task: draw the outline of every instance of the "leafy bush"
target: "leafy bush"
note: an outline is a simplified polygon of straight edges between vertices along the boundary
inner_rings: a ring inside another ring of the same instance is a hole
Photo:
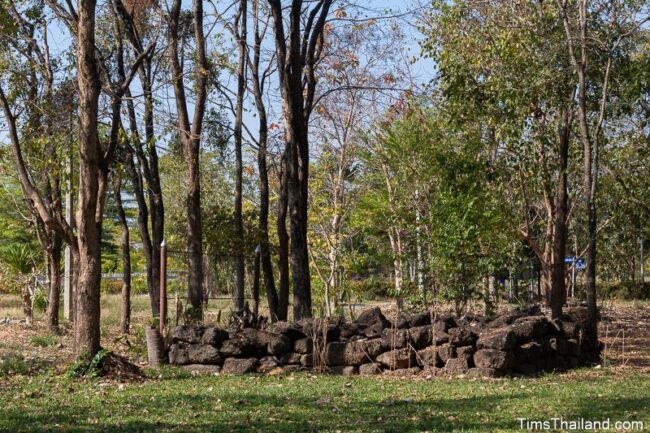
[[[67,370],[66,375],[72,378],[79,378],[83,377],[94,378],[100,375],[102,367],[102,362],[112,353],[104,348],[92,356],[86,353],[81,355]]]
[[[611,298],[623,300],[644,299],[650,299],[650,284],[646,283],[642,286],[640,282],[624,281],[626,282],[618,282],[600,283],[597,285],[598,295],[600,299]]]
[[[42,290],[37,290],[34,294],[32,301],[33,308],[38,311],[44,312],[47,308],[48,302],[48,298],[46,293]]]

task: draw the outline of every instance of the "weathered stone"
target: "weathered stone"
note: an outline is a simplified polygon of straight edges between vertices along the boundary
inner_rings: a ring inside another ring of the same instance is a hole
[[[579,358],[574,356],[569,356],[566,358],[567,366],[568,368],[572,369],[577,368],[580,364]]]
[[[345,376],[349,376],[358,374],[358,367],[356,366],[331,366],[327,368],[334,374],[342,375]]]
[[[527,342],[537,338],[541,338],[547,335],[548,329],[548,322],[545,317],[536,316],[531,317],[523,317],[515,320],[515,322],[511,325],[511,329],[516,338],[516,339],[519,344]]]
[[[434,333],[432,339],[433,344],[437,345],[437,346],[441,345],[450,341],[450,337],[446,332],[438,330],[434,330]]]
[[[492,320],[485,325],[489,328],[497,329],[511,324],[518,318],[526,316],[524,312],[518,310],[514,310],[506,314],[501,315]]]
[[[261,353],[267,353],[276,356],[290,351],[292,347],[290,339],[282,334],[276,334],[269,332],[250,328],[246,328],[241,331],[239,335],[246,339]]]
[[[432,345],[432,329],[430,325],[421,326],[412,328],[407,331],[409,335],[411,343],[415,349],[421,349],[428,346]]]
[[[382,337],[382,343],[385,349],[395,349],[404,348],[407,343],[409,338],[409,334],[408,329],[394,329],[388,328],[383,330]]]
[[[515,353],[516,359],[517,364],[527,363],[531,363],[543,355],[543,348],[541,344],[537,342],[530,342],[526,343],[515,349]]]
[[[435,318],[433,327],[435,331],[444,332],[446,333],[449,329],[457,326],[455,321],[453,317],[449,314],[441,314]]]
[[[198,375],[216,375],[221,371],[221,367],[217,365],[192,364],[191,364],[181,366],[182,369],[191,373],[193,376]]]
[[[283,372],[286,373],[292,373],[300,371],[302,367],[299,365],[285,365],[281,367]]]
[[[561,356],[556,355],[545,358],[542,365],[542,369],[546,371],[557,371],[561,372],[566,370],[568,366],[567,362],[565,358]]]
[[[176,326],[171,329],[171,334],[172,342],[184,342],[193,344],[200,343],[204,330],[204,328],[200,326],[188,325],[184,325],[180,326]]]
[[[409,316],[405,315],[403,312],[399,312],[397,316],[392,325],[396,329],[407,329],[410,327],[409,320]]]
[[[580,324],[575,322],[571,322],[563,321],[561,326],[566,336],[566,338],[574,340],[579,340],[582,328]]]
[[[169,360],[170,364],[175,365],[183,365],[189,363],[188,350],[188,344],[180,342],[178,343],[174,343],[170,346],[169,353]]]
[[[562,317],[563,321],[572,322],[580,324],[581,323],[585,323],[587,319],[587,308],[579,306],[577,307],[573,307],[565,308],[563,312],[563,316]]]
[[[467,373],[467,377],[478,378],[499,378],[504,376],[503,371],[492,368],[485,368],[475,367],[469,369]]]
[[[417,352],[416,358],[419,364],[424,367],[430,367],[438,365],[437,349],[434,347],[429,347],[424,349]]]
[[[447,372],[444,367],[438,367],[433,366],[429,367],[423,367],[422,370],[422,375],[426,377],[427,379],[433,377],[442,377],[447,375]]]
[[[377,324],[381,324],[384,329],[391,326],[390,322],[386,318],[381,311],[380,307],[375,307],[364,310],[354,322],[354,323],[363,327],[368,327]]]
[[[257,369],[259,373],[268,373],[279,367],[280,364],[278,359],[274,356],[267,356],[259,359],[259,365]]]
[[[328,343],[325,349],[324,358],[326,365],[330,366],[335,365],[360,365],[365,363],[372,362],[374,357],[382,351],[382,344],[380,340],[375,339],[373,340],[361,340],[344,343],[336,342]]]
[[[365,337],[370,338],[381,337],[385,329],[391,329],[384,324],[379,322],[364,328],[361,334]]]
[[[347,322],[340,325],[340,339],[348,339],[352,337],[360,334],[365,328],[353,323]]]
[[[437,356],[441,363],[445,365],[449,358],[456,358],[456,348],[452,345],[447,343],[437,347]]]
[[[311,368],[313,365],[313,354],[306,354],[300,356],[300,363],[301,367],[306,368]]]
[[[519,374],[523,375],[528,376],[534,375],[537,371],[537,369],[535,365],[531,363],[523,363],[515,366],[514,371]]]
[[[280,362],[281,363],[285,365],[296,364],[300,364],[300,362],[301,354],[293,352],[289,352],[279,356],[278,358]]]
[[[212,327],[207,327],[204,332],[201,339],[201,343],[213,346],[217,348],[220,348],[225,340],[227,340],[229,336],[227,331],[220,329]]]
[[[445,368],[450,374],[454,375],[463,374],[467,373],[469,366],[468,360],[465,358],[451,358],[445,363]]]
[[[307,337],[307,338],[300,339],[295,341],[294,346],[294,350],[296,353],[303,354],[312,353],[313,351],[313,341],[311,338]]]
[[[415,313],[409,316],[408,317],[408,324],[411,328],[423,326],[427,325],[431,325],[431,317],[429,313],[423,312],[421,313]]]
[[[463,346],[468,346],[473,344],[476,339],[476,334],[472,331],[466,328],[462,327],[456,327],[448,330],[449,342],[458,347]]]
[[[414,366],[416,367],[404,368],[398,369],[390,371],[386,371],[383,373],[393,376],[414,376],[419,374],[422,370],[420,367]]]
[[[327,319],[315,319],[309,318],[307,319],[302,319],[295,323],[301,327],[302,331],[305,336],[321,339],[325,336],[327,341],[331,342],[339,340],[341,330],[339,322]]]
[[[362,340],[354,343],[356,344],[360,344],[367,355],[373,359],[385,351],[382,340],[378,338],[374,338],[376,339],[372,339]]]
[[[259,362],[257,358],[227,358],[224,362],[222,372],[228,374],[244,374],[251,373],[255,372]]]
[[[254,355],[259,355],[259,351],[253,343],[249,340],[242,336],[238,335],[233,338],[227,340],[223,342],[221,346],[220,351],[225,357],[246,357]]]
[[[487,330],[480,333],[477,343],[477,349],[488,349],[507,350],[515,347],[516,341],[516,337],[510,328],[499,328],[495,329]]]
[[[395,350],[389,351],[382,354],[377,357],[376,361],[387,367],[391,369],[397,369],[410,368],[416,364],[415,354],[416,353],[409,349],[397,349]]]
[[[292,341],[294,341],[306,337],[301,328],[298,324],[294,323],[289,323],[285,321],[279,321],[271,324],[264,330],[275,334],[279,334],[283,335],[287,337]]]
[[[460,346],[462,347],[457,347],[456,350],[457,358],[461,358],[467,360],[471,367],[473,363],[472,359],[475,352],[475,350],[473,346]]]
[[[512,368],[515,363],[515,358],[513,352],[509,351],[504,351],[492,349],[480,349],[474,355],[474,362],[477,367],[482,368],[493,368],[502,370]]]
[[[214,347],[210,345],[204,344],[198,345],[190,345],[187,350],[187,354],[189,363],[194,364],[208,364],[219,365],[223,363],[223,358],[219,350]]]
[[[564,355],[567,354],[567,347],[566,340],[562,338],[558,337],[553,337],[548,340],[549,348],[551,352],[555,352],[560,355]]]
[[[382,372],[381,365],[380,363],[369,363],[365,364],[362,364],[359,368],[359,374],[362,375],[374,375],[379,374]]]
[[[470,313],[465,313],[461,318],[457,320],[457,325],[460,327],[472,327],[470,328],[483,327],[487,321],[485,317]]]
[[[578,357],[580,356],[581,352],[581,350],[579,342],[575,340],[571,339],[572,340],[566,340],[565,344],[566,348],[566,352],[567,356]]]

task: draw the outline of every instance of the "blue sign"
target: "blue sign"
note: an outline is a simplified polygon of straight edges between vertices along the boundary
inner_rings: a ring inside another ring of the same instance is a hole
[[[564,260],[565,264],[575,264],[575,268],[578,270],[582,270],[586,269],[586,263],[584,258],[579,258],[577,259],[573,256],[566,256]]]

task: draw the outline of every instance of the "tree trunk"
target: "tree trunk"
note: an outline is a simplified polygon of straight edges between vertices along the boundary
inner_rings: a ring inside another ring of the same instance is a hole
[[[570,121],[568,113],[563,113],[564,125],[560,128],[559,135],[559,177],[556,196],[555,216],[553,234],[553,243],[551,265],[551,296],[550,303],[553,319],[561,319],[563,306],[566,301],[566,276],[564,259],[566,254],[567,236],[567,224],[568,202],[567,179],[568,156],[570,135]]]
[[[281,166],[279,175],[280,181],[280,190],[278,200],[278,213],[277,220],[278,242],[278,257],[279,279],[278,310],[278,320],[288,320],[289,290],[290,286],[289,267],[289,238],[286,225],[288,206],[287,165],[287,156],[285,151],[281,159]]]
[[[259,246],[255,250],[254,264],[253,281],[252,289],[253,309],[253,313],[256,318],[258,316],[259,308],[259,304],[260,272],[260,260],[261,250]]]
[[[235,33],[238,39],[239,51],[239,61],[237,77],[237,96],[234,133],[235,157],[235,191],[234,218],[236,242],[235,259],[235,275],[236,279],[235,296],[235,308],[236,312],[242,312],[244,308],[245,274],[244,258],[242,249],[244,244],[243,240],[244,234],[242,215],[242,188],[243,174],[242,151],[243,107],[246,85],[247,33],[247,0],[240,0],[240,6],[238,15],[235,21]]]
[[[288,204],[290,224],[289,230],[291,242],[290,258],[292,272],[293,294],[293,306],[294,320],[298,320],[312,316],[311,305],[311,288],[307,236],[307,206],[306,201],[307,195],[308,161],[305,157],[303,149],[306,145],[306,138],[302,138],[302,128],[299,122],[290,119],[285,123],[293,126],[297,131],[286,132],[285,138],[287,143],[288,157],[287,171],[288,185]]]
[[[266,158],[267,148],[267,137],[266,116],[264,119],[260,118],[260,128],[259,135],[260,141],[258,155],[258,168],[260,179],[260,204],[258,229],[260,238],[260,255],[261,265],[264,277],[264,285],[266,292],[271,321],[279,320],[280,315],[279,308],[279,302],[276,290],[269,245],[268,216],[269,218],[269,196],[268,171]]]
[[[195,320],[200,320],[202,316],[203,298],[203,266],[201,199],[200,174],[200,141],[207,97],[208,74],[209,66],[206,59],[203,23],[203,5],[201,0],[193,0],[194,36],[196,47],[196,55],[194,76],[196,91],[193,121],[190,123],[187,101],[183,79],[184,74],[179,51],[179,25],[182,4],[182,0],[174,0],[169,15],[169,27],[168,31],[169,47],[169,60],[176,103],[180,135],[186,167],[186,189],[188,270],[188,298],[193,310],[192,315]]]
[[[98,101],[100,90],[99,72],[95,56],[95,0],[80,0],[78,6],[77,39],[77,64],[78,74],[80,126],[79,149],[80,154],[79,175],[79,193],[77,213],[78,268],[79,272],[76,290],[75,321],[75,338],[77,354],[93,355],[100,350],[100,291],[101,269],[101,220],[97,221],[97,212],[100,205],[100,165],[102,156],[98,139],[97,121],[98,111]]]
[[[131,312],[130,298],[131,286],[131,270],[130,247],[130,240],[128,223],[122,203],[121,194],[121,180],[119,176],[114,173],[113,182],[113,188],[115,204],[117,209],[118,217],[121,228],[121,240],[122,268],[122,287],[121,296],[122,305],[121,324],[121,331],[124,335],[129,333]]]
[[[48,327],[51,332],[58,332],[59,326],[60,289],[61,287],[61,260],[63,243],[61,238],[57,233],[52,233],[51,238],[51,245],[47,252],[48,256],[49,278],[48,309],[47,307],[47,323]]]

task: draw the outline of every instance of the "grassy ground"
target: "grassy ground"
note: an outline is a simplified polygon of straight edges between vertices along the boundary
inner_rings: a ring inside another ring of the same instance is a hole
[[[49,431],[82,432],[124,432],[163,431],[167,432],[284,431],[408,432],[413,431],[446,432],[496,432],[521,431],[519,418],[546,420],[553,418],[623,421],[640,420],[650,428],[648,409],[650,405],[650,376],[634,374],[620,375],[608,369],[596,372],[584,370],[565,375],[552,375],[532,380],[472,381],[460,379],[407,380],[396,378],[350,378],[301,374],[290,376],[213,376],[162,378],[138,384],[121,385],[112,383],[71,381],[60,376],[14,377],[3,382],[0,391],[0,432],[42,432]]]
[[[604,308],[601,334],[607,345],[605,366],[529,379],[480,380],[413,377],[353,378],[304,374],[272,376],[191,376],[177,369],[149,372],[151,378],[140,383],[119,383],[102,379],[88,380],[69,379],[62,373],[73,358],[72,333],[66,327],[61,335],[48,334],[37,317],[37,325],[30,329],[19,323],[0,324],[0,432],[132,432],[155,431],[193,432],[214,431],[322,431],[366,432],[370,431],[489,432],[523,431],[518,418],[543,421],[553,418],[622,421],[641,420],[650,429],[650,302],[614,303]],[[145,359],[142,326],[148,319],[146,296],[134,298],[134,324],[130,337],[119,336],[119,296],[104,296],[102,302],[102,345],[145,367]],[[0,295],[0,317],[20,318],[19,300]],[[215,303],[208,316],[213,321],[227,316],[227,306]]]

